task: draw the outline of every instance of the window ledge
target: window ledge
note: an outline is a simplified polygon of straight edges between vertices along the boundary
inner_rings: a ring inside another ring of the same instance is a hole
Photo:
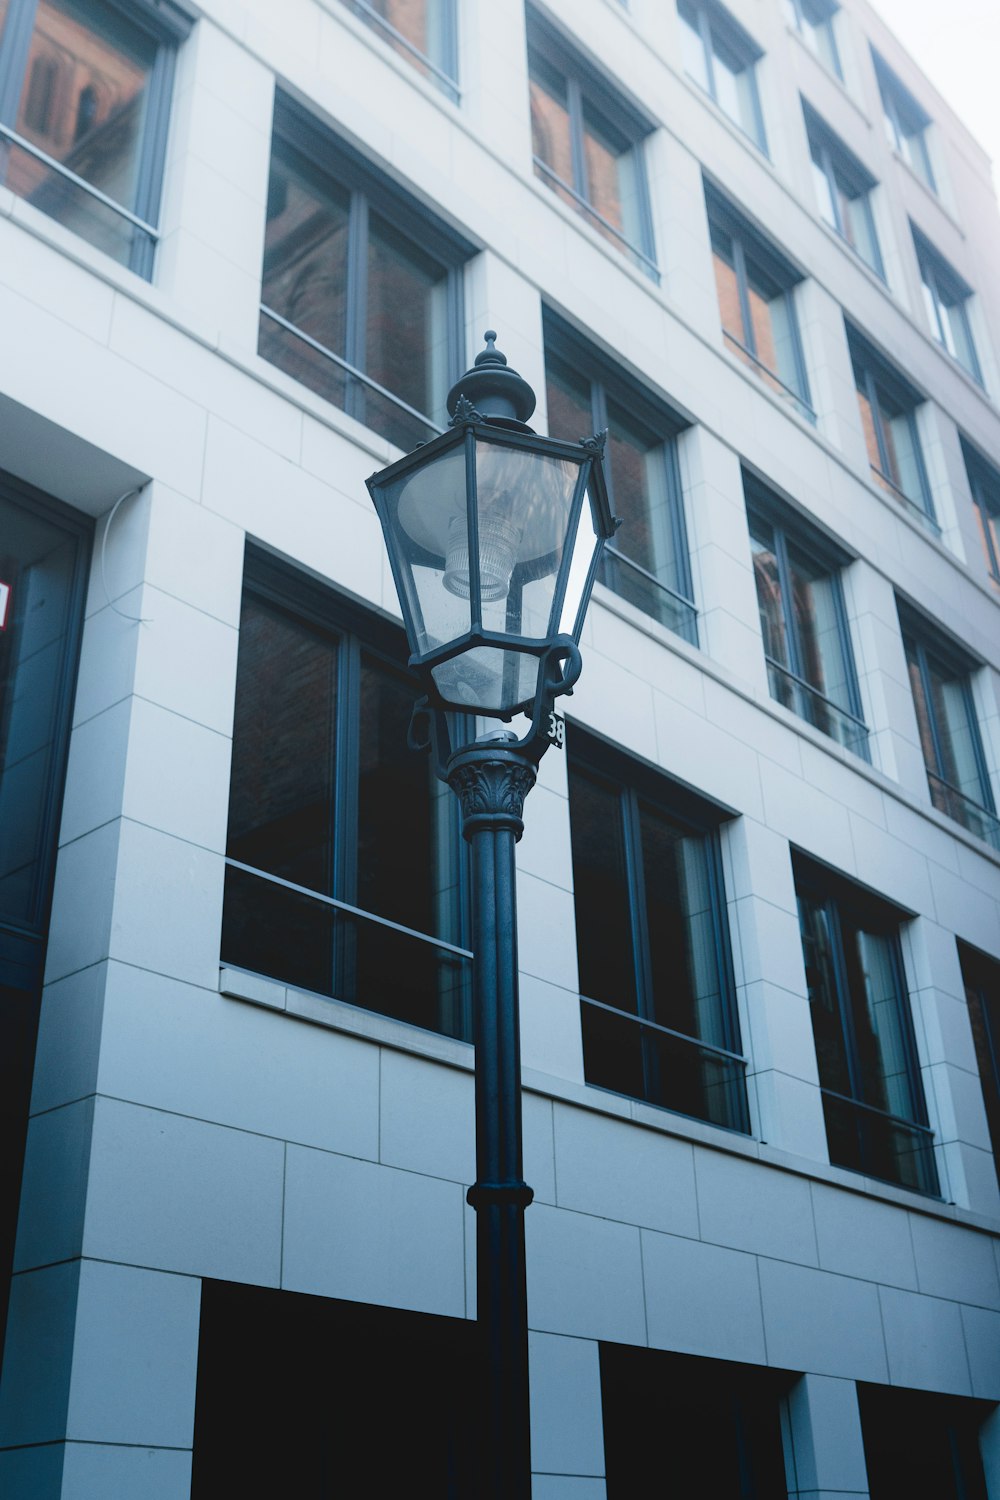
[[[582,1083],[526,1068],[521,1075],[525,1091],[548,1100],[564,1103],[729,1155],[759,1161],[796,1176],[828,1184],[853,1193],[975,1229],[997,1232],[996,1220],[959,1207],[779,1149],[750,1136],[744,1136]],[[466,1073],[474,1072],[474,1047],[444,1036],[234,967],[220,967],[219,992],[225,998],[249,1003],[412,1055],[420,1056]]]

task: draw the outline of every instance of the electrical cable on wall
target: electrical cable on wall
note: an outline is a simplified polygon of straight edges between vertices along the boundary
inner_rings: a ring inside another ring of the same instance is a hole
[[[134,623],[151,623],[147,618],[124,611],[112,600],[106,572],[106,557],[108,536],[118,510],[126,500],[141,493],[148,481],[122,494],[114,503],[109,512],[102,535],[100,551],[100,561],[101,577],[108,606],[122,618]]]

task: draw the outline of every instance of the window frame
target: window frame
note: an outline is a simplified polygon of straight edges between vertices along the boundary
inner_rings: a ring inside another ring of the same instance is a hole
[[[621,822],[625,894],[628,910],[629,950],[622,960],[631,964],[636,1004],[635,1013],[585,995],[580,985],[581,1032],[585,1005],[635,1024],[640,1028],[644,1093],[641,1101],[674,1113],[684,1113],[651,1097],[651,1077],[655,1083],[660,1066],[646,1041],[662,1035],[726,1060],[742,1070],[732,1082],[738,1094],[737,1109],[741,1124],[725,1125],[702,1116],[684,1115],[719,1129],[746,1136],[751,1134],[747,1087],[748,1056],[743,1050],[719,828],[728,814],[693,791],[671,780],[662,770],[643,763],[597,735],[573,723],[569,727],[568,754],[588,779],[616,796]],[[638,805],[641,800],[649,803],[667,818],[701,838],[705,850],[714,950],[720,989],[720,1015],[725,1043],[724,1047],[667,1026],[656,1020]],[[618,1092],[585,1076],[587,1086]]]
[[[678,14],[682,24],[692,24],[681,14],[684,9],[694,12],[697,22],[696,28],[701,39],[708,82],[707,94],[726,119],[769,160],[769,150],[757,79],[757,65],[765,54],[763,50],[729,12],[712,0],[678,0]],[[715,74],[716,40],[718,36],[721,49],[728,49],[735,57],[743,59],[743,66],[738,70],[749,74],[750,97],[755,133],[751,133],[720,104]],[[690,74],[685,74],[700,88],[699,81]]]
[[[968,312],[967,304],[974,294],[972,290],[911,221],[911,231],[922,283],[930,297],[934,315],[931,331],[935,341],[951,360],[956,364],[982,388],[984,384],[979,357]],[[962,323],[971,358],[971,368],[963,359],[948,348],[943,312],[945,308],[956,309]]]
[[[346,8],[378,36],[394,51],[400,48],[414,60],[412,64],[427,69],[435,86],[454,104],[459,104],[461,99],[458,63],[458,28],[456,0],[437,0],[443,6],[444,64],[435,63],[429,55],[423,52],[402,33],[367,0],[341,0]]]
[[[457,941],[428,934],[358,905],[358,832],[360,733],[359,691],[362,653],[381,661],[402,676],[407,672],[407,650],[402,628],[285,562],[250,545],[246,552],[242,596],[249,594],[294,621],[336,639],[337,687],[333,737],[337,762],[331,780],[330,842],[330,882],[334,895],[306,887],[229,855],[229,813],[224,867],[238,870],[361,921],[369,921],[471,963],[471,901],[467,847],[461,836],[460,810],[455,798],[447,798],[451,848],[456,861]],[[374,1010],[359,998],[347,1000],[335,992],[322,997],[413,1025],[390,1010]],[[462,1002],[461,1039],[471,1041],[471,989],[467,978]],[[344,983],[349,958],[334,952],[333,989]],[[257,973],[235,959],[222,958],[225,966]],[[430,1028],[435,1034],[453,1035],[441,1028]],[[419,687],[413,683],[414,703],[419,696]]]
[[[806,100],[801,99],[811,159],[827,180],[835,222],[832,228],[855,256],[885,284],[886,275],[870,196],[879,183],[837,137]],[[841,192],[853,202],[861,204],[874,252],[874,264],[868,261],[851,241],[842,215],[840,197]],[[826,221],[820,209],[820,216]]]
[[[1000,1183],[1000,961],[958,940],[957,946],[970,1016],[970,1021],[997,1177]]]
[[[684,500],[677,441],[687,424],[617,367],[546,307],[543,311],[543,347],[547,363],[550,354],[561,363],[573,366],[576,374],[590,385],[592,431],[601,432],[608,427],[607,406],[608,398],[634,415],[640,424],[660,435],[664,489],[668,497],[670,530],[683,593],[663,583],[614,545],[614,537],[604,548],[627,571],[636,572],[652,586],[667,593],[675,602],[689,610],[686,629],[673,632],[693,645],[698,646],[698,613],[694,598]],[[615,512],[613,482],[609,460],[605,455],[605,475],[611,508]],[[602,577],[603,569],[597,580],[619,598],[617,590]]]
[[[742,343],[725,329],[720,319],[724,347],[729,342],[735,344],[752,360],[755,370],[762,372],[762,379],[775,381],[786,392],[794,409],[812,425],[816,423],[816,414],[812,404],[807,369],[794,296],[795,288],[806,278],[776,250],[706,178],[704,182],[706,206],[711,241],[713,230],[717,228],[730,239],[733,249],[733,265],[745,335],[756,345],[749,296],[749,286],[746,262],[748,248],[752,259],[758,263],[766,276],[781,286],[788,307],[793,363],[801,388],[799,392],[786,384],[778,373],[760,360],[756,348]]]
[[[831,955],[836,1002],[851,1095],[844,1095],[819,1083],[820,1092],[859,1111],[862,1122],[870,1114],[920,1132],[928,1149],[926,1179],[933,1186],[921,1190],[896,1181],[896,1186],[940,1198],[940,1181],[937,1169],[935,1133],[929,1122],[915,1027],[902,950],[902,925],[907,915],[878,896],[793,847],[792,860],[804,961],[806,965],[805,934],[802,930],[801,903],[805,899],[825,909],[831,940]],[[863,1062],[858,1045],[843,937],[842,909],[860,928],[886,938],[893,981],[896,1017],[907,1082],[918,1118],[906,1118],[872,1104],[865,1099],[862,1080]],[[874,1177],[869,1167],[835,1162],[830,1163]],[[814,1035],[818,1061],[820,1051]]]
[[[864,716],[841,577],[842,570],[854,560],[803,523],[754,476],[744,469],[743,482],[748,520],[751,530],[755,516],[770,528],[774,537],[783,624],[791,663],[789,669],[763,651],[767,665],[792,678],[812,695],[821,698],[837,716],[846,715],[856,721],[857,743],[845,746],[870,764],[869,732]],[[851,709],[845,710],[809,682],[803,671],[804,656],[797,619],[790,602],[794,597],[788,553],[788,542],[824,571],[831,583],[834,612]],[[805,715],[794,710],[807,723],[811,722]],[[838,744],[844,744],[833,735],[827,735]]]
[[[526,6],[527,61],[530,88],[533,58],[546,70],[559,76],[565,84],[573,182],[567,182],[532,150],[532,164],[536,175],[554,192],[566,191],[580,209],[585,222],[592,220],[612,236],[627,259],[633,258],[641,270],[658,286],[661,278],[657,260],[652,212],[643,145],[645,138],[657,127],[615,88],[614,83],[589,64],[532,5]],[[640,244],[636,244],[600,214],[589,199],[585,143],[584,114],[586,102],[630,143],[628,150],[634,155]]]
[[[936,535],[940,532],[923,455],[916,412],[926,399],[889,365],[887,361],[850,325],[846,324],[847,335],[856,387],[868,400],[882,467],[876,470],[869,457],[870,468],[891,487],[891,491]],[[899,415],[905,417],[912,444],[921,498],[917,500],[905,492],[892,476],[888,460],[889,449],[885,432],[886,408],[894,404],[900,408]]]
[[[1000,585],[1000,473],[972,448],[962,435],[960,440],[973,503],[978,513],[981,534],[988,572],[993,583]],[[995,493],[991,501],[990,493],[991,489]]]
[[[844,81],[842,63],[833,18],[841,8],[836,0],[827,0],[822,4],[817,0],[787,0],[787,5],[792,13],[794,28],[805,40],[807,36],[807,26],[816,30],[825,26],[834,63],[832,70],[834,76],[840,81]],[[810,6],[818,11],[823,12],[817,21],[807,15],[807,11]],[[807,39],[806,44],[816,57],[827,66],[819,51],[810,46]]]
[[[367,303],[368,222],[370,211],[386,220],[427,259],[436,262],[447,278],[446,297],[447,385],[458,379],[464,368],[464,264],[475,252],[473,244],[445,225],[353,148],[325,128],[298,104],[280,92],[276,93],[271,144],[272,163],[278,141],[298,159],[309,177],[332,184],[349,197],[347,272],[345,291],[345,355],[339,355],[260,300],[259,317],[274,323],[332,362],[344,375],[344,406],[328,403],[365,425],[365,391],[370,391],[425,426],[433,436],[444,428],[366,373],[364,368]]]
[[[103,0],[106,5],[151,37],[158,47],[147,85],[148,92],[136,176],[136,209],[128,209],[14,130],[35,28],[39,0],[9,0],[9,8],[0,35],[0,162],[6,154],[4,140],[43,163],[60,178],[97,201],[141,232],[133,237],[127,267],[146,281],[152,280],[156,250],[161,233],[157,224],[161,203],[174,76],[178,49],[190,32],[192,20],[168,0]],[[87,236],[72,231],[89,243]]]
[[[927,717],[930,745],[919,736],[932,802],[939,811],[1000,850],[1000,827],[981,738],[970,678],[979,665],[948,641],[902,600],[896,599],[904,652],[912,651],[916,658]],[[970,746],[979,784],[980,799],[978,803],[944,777],[943,735],[931,688],[930,670],[932,661],[960,685]],[[972,828],[955,809],[974,819],[985,813],[983,828]],[[946,804],[943,808],[935,798],[935,790]],[[926,762],[929,749],[934,761],[933,767]]]
[[[940,196],[928,145],[926,133],[933,122],[931,118],[876,50],[872,48],[871,53],[877,78],[890,145],[894,151],[935,196]],[[919,169],[910,159],[915,149],[903,143],[917,141],[916,151],[922,164]]]

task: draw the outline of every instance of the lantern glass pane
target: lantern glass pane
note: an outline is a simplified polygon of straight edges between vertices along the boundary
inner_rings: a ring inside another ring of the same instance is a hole
[[[553,599],[564,551],[568,544],[573,500],[580,469],[578,461],[500,445],[480,436],[477,441],[477,487],[480,582],[484,630],[543,641],[549,633]],[[460,570],[461,560],[456,553],[455,569]]]
[[[593,496],[588,492],[581,510],[579,521],[572,544],[572,555],[568,569],[566,587],[557,628],[560,634],[570,634],[578,643],[581,627],[580,613],[596,552],[602,543],[601,533],[595,521]]]
[[[456,446],[395,482],[384,491],[386,541],[396,569],[411,651],[421,656],[470,631],[471,607],[467,590],[457,589],[446,575],[448,555],[464,544],[467,553],[466,468],[464,445]]]
[[[432,669],[432,675],[439,692],[449,702],[462,705],[472,711],[490,715],[507,714],[533,699],[538,679],[539,658],[527,653],[489,646],[473,648]]]

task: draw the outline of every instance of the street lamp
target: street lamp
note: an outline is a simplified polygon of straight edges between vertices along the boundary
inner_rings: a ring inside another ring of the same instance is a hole
[[[427,693],[415,707],[410,739],[414,748],[432,747],[438,775],[458,794],[472,863],[477,1177],[467,1196],[477,1215],[477,1315],[485,1340],[484,1496],[529,1500],[530,1468],[524,1215],[533,1193],[523,1179],[516,934],[514,845],[523,832],[522,808],[548,743],[563,741],[554,699],[571,691],[581,671],[579,636],[604,544],[615,530],[603,474],[604,433],[573,443],[536,435],[525,423],[535,407],[535,394],[495,347],[496,334],[486,332],[486,348],[448,394],[449,429],[366,481],[383,529],[411,653],[410,664]],[[526,712],[531,724],[521,740],[510,730],[494,731],[452,750],[447,715],[458,713],[505,720]]]

